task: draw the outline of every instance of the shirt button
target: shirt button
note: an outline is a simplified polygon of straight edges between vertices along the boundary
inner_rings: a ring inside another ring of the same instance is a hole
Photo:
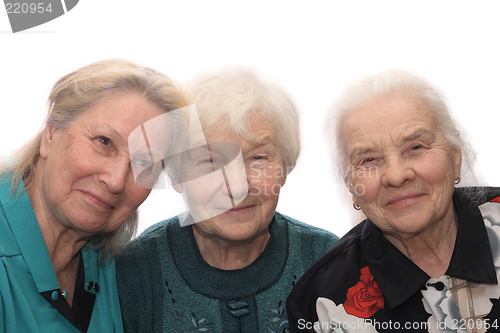
[[[57,291],[53,291],[51,295],[51,297],[53,301],[57,301],[59,297],[59,295]]]
[[[97,282],[94,283],[92,280],[91,282],[87,283],[86,288],[87,286],[87,290],[91,291],[93,288],[96,293],[99,291],[99,286]]]

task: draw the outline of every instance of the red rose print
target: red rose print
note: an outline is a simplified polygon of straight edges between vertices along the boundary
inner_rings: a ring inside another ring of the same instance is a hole
[[[349,289],[345,301],[343,305],[346,313],[362,318],[369,318],[379,309],[384,308],[384,299],[379,287],[372,274],[368,266],[360,269],[360,281],[354,286]]]

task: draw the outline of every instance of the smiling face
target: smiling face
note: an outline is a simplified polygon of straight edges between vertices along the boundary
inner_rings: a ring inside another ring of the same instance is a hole
[[[246,241],[268,234],[268,227],[274,215],[278,201],[280,190],[286,179],[281,155],[274,138],[274,129],[271,121],[254,117],[249,124],[255,139],[250,142],[231,133],[224,124],[220,124],[218,132],[207,136],[206,139],[211,147],[211,155],[203,156],[203,150],[193,153],[193,157],[203,165],[195,169],[184,171],[186,177],[193,180],[185,182],[182,190],[195,221],[202,221],[193,225],[195,232],[208,236],[222,239],[233,242]],[[225,175],[221,177],[214,175],[218,180],[210,182],[206,179],[216,172],[203,177],[191,174],[202,169],[209,172],[222,154],[217,150],[225,146],[226,156],[234,157],[239,152],[238,145],[241,150],[241,163],[236,163],[224,168]],[[203,216],[211,216],[207,220]]]
[[[150,190],[136,186],[130,164],[128,142],[127,138],[132,131],[146,121],[164,113],[161,109],[135,94],[111,94],[83,113],[66,129],[55,129],[49,126],[44,130],[40,151],[40,159],[37,165],[39,171],[34,201],[41,205],[34,205],[37,219],[44,218],[74,230],[83,235],[113,231],[125,222],[149,194]]]
[[[452,200],[454,182],[460,173],[461,159],[461,151],[451,148],[427,106],[414,98],[395,95],[390,97],[373,100],[364,107],[356,111],[346,119],[344,130],[345,146],[350,170],[346,182],[354,198],[363,211],[382,231],[386,235],[415,235],[445,219],[452,219],[454,215]]]

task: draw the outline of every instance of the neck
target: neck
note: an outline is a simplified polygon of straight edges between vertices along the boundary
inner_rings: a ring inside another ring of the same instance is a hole
[[[211,266],[224,270],[234,270],[243,268],[254,262],[263,252],[270,238],[269,232],[267,231],[249,240],[235,241],[224,239],[204,233],[195,225],[193,225],[193,233],[200,252],[204,260]]]
[[[388,234],[384,236],[414,263],[431,277],[436,278],[444,276],[449,266],[453,252],[458,228],[457,218],[452,204],[451,209],[444,218],[418,234],[406,235],[396,234]]]

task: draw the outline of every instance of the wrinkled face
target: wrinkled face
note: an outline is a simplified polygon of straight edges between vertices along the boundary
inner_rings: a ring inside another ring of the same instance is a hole
[[[80,115],[68,128],[58,130],[48,126],[44,131],[40,152],[40,161],[43,169],[39,175],[41,200],[44,211],[48,218],[87,235],[114,230],[124,223],[146,198],[150,191],[137,186],[132,173],[127,139],[131,131],[146,121],[164,113],[161,109],[135,94],[114,94],[106,97],[100,102]],[[145,163],[141,160],[137,163]]]
[[[413,235],[442,220],[454,216],[452,198],[454,183],[460,173],[461,159],[461,152],[451,148],[442,132],[437,125],[426,105],[411,97],[394,96],[374,100],[348,117],[344,127],[344,134],[350,172],[347,173],[346,182],[357,203],[368,217],[386,234]]]
[[[253,118],[250,122],[254,140],[248,141],[231,133],[223,122],[217,128],[219,129],[205,138],[210,147],[210,152],[202,150],[195,151],[190,155],[192,168],[183,171],[185,179],[191,179],[182,185],[182,192],[188,204],[191,215],[197,223],[193,225],[199,232],[231,241],[243,241],[251,239],[268,232],[268,227],[273,217],[278,201],[280,190],[286,179],[281,155],[274,137],[273,122],[259,118]],[[206,176],[200,177],[199,173],[208,173],[212,170],[219,170]],[[221,174],[221,165],[227,165]],[[239,163],[238,158],[232,159],[239,153]],[[228,160],[234,160],[229,165]]]

